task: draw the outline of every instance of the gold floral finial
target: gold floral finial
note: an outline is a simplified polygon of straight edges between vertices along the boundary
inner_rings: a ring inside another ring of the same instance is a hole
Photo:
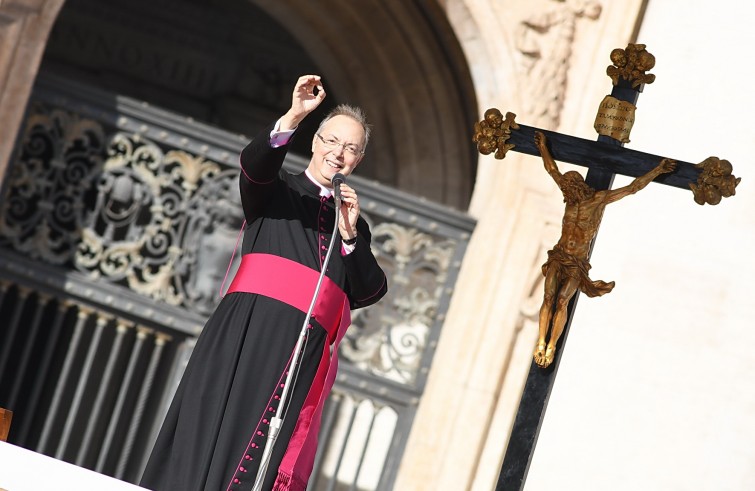
[[[505,118],[499,110],[495,108],[490,108],[484,114],[484,119],[474,124],[473,142],[477,143],[478,150],[481,154],[486,155],[495,152],[495,158],[500,159],[504,158],[508,150],[514,148],[515,144],[508,144],[507,142],[511,134],[511,130],[520,128],[514,120],[516,114],[507,111]]]
[[[703,170],[701,171],[696,183],[691,183],[690,187],[693,192],[695,202],[701,205],[708,204],[715,205],[719,203],[722,198],[735,195],[735,189],[741,179],[732,175],[733,167],[729,161],[717,158],[713,156],[694,166]]]
[[[612,80],[614,86],[618,84],[619,80],[623,79],[631,82],[634,89],[641,84],[651,84],[655,79],[655,75],[644,73],[653,68],[655,64],[655,58],[652,54],[645,50],[645,44],[629,44],[626,49],[614,49],[611,53],[610,58],[614,65],[607,67],[606,73]]]

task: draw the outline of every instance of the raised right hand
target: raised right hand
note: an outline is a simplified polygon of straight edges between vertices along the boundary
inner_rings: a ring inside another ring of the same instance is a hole
[[[318,75],[303,75],[298,79],[293,91],[291,107],[281,121],[281,130],[295,129],[301,121],[310,113],[319,106],[324,99],[326,94],[321,82],[321,77]]]

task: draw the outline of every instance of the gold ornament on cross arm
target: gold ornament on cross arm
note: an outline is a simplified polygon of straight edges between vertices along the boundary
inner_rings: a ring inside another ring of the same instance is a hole
[[[512,149],[516,145],[507,143],[511,135],[511,130],[520,128],[514,120],[516,114],[507,111],[505,118],[499,110],[495,108],[491,108],[484,112],[484,119],[474,124],[473,142],[477,143],[478,150],[481,154],[486,155],[495,152],[495,158],[500,160],[504,158],[508,150]]]
[[[690,183],[690,187],[693,193],[695,202],[701,205],[708,204],[715,205],[719,203],[723,197],[729,197],[735,195],[735,189],[741,180],[731,174],[733,169],[732,164],[728,161],[713,156],[694,166],[702,170],[696,183]]]

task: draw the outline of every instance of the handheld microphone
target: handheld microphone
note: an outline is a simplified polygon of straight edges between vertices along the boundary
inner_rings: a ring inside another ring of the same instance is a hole
[[[334,192],[334,196],[337,201],[341,201],[342,197],[341,196],[341,191],[340,187],[345,181],[344,175],[340,173],[336,173],[331,180],[333,186]]]

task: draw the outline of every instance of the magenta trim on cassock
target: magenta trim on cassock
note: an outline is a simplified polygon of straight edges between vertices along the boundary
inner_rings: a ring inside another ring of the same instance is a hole
[[[271,179],[267,181],[256,181],[249,176],[246,172],[243,166],[243,163],[240,161],[239,163],[241,171],[248,181],[249,181],[254,184],[263,185],[272,183],[275,179],[275,178]]]
[[[244,464],[246,457],[250,457],[250,449],[256,448],[253,442],[254,438],[262,424],[266,421],[265,416],[266,410],[260,418],[248,442],[244,453],[240,459],[235,471],[225,491],[230,491],[232,486],[235,482],[237,474]],[[266,406],[267,410],[272,410],[272,402],[276,394],[278,385],[283,382],[289,368],[294,353],[292,353],[276,385],[276,388],[271,395]]]
[[[323,351],[317,371],[300,413],[293,433],[279,468],[274,489],[284,491],[304,491],[314,463],[322,409],[333,385],[338,365],[338,346],[351,322],[349,302],[345,292],[328,277],[324,275],[312,316],[328,333],[328,343],[324,344]],[[320,276],[319,272],[294,261],[274,255],[254,253],[244,255],[237,273],[227,293],[240,292],[253,293],[277,299],[307,314]],[[329,344],[332,344],[332,358]]]

